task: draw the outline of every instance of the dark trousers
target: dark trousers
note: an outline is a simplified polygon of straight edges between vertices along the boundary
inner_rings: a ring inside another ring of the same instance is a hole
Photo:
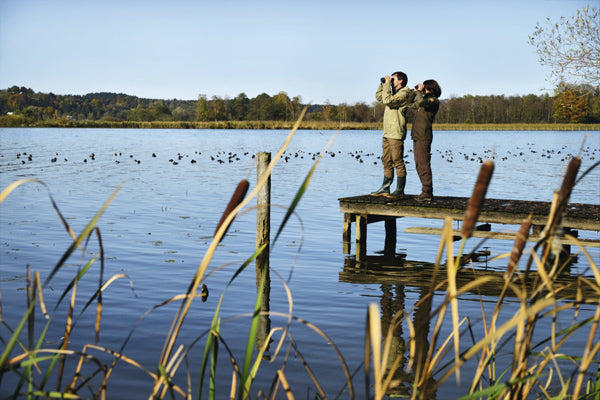
[[[383,137],[382,146],[382,161],[384,168],[384,175],[389,178],[394,178],[394,170],[396,170],[396,175],[400,177],[406,176],[406,170],[404,160],[404,141],[399,139],[392,139]]]
[[[424,141],[418,140],[413,142],[414,159],[416,166],[416,170],[419,176],[422,186],[422,193],[433,195],[431,163],[431,141],[427,140]]]

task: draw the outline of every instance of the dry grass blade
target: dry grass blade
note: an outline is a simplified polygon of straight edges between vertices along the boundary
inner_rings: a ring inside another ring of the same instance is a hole
[[[284,389],[286,396],[288,400],[294,400],[294,397],[288,382],[283,371],[278,369],[277,373],[279,381]]]
[[[80,244],[88,237],[95,227],[96,224],[100,217],[112,202],[121,188],[120,184],[113,192],[109,198],[86,226],[80,234],[75,239],[73,243],[67,250],[54,268],[50,273],[44,282],[44,286],[47,286],[56,272],[61,268],[76,248],[80,247]]]
[[[443,301],[439,308],[434,314],[437,313],[437,319],[432,333],[432,337],[425,364],[423,368],[424,374],[432,375],[441,353],[446,345],[443,345],[437,352],[435,351],[437,342],[441,329],[442,323],[444,319],[447,307],[447,301]],[[446,220],[444,224],[435,265],[435,273],[437,273],[446,243],[453,243],[453,237],[451,221]],[[434,293],[437,288],[442,286],[442,282],[436,288],[433,281],[430,293]]]
[[[583,380],[585,379],[585,373],[593,362],[596,355],[600,350],[600,341],[597,340],[596,334],[598,329],[598,325],[600,321],[600,307],[597,307],[584,352],[579,368],[579,371],[575,385],[575,389],[573,394],[573,398],[579,398],[579,393],[583,384]]]
[[[373,357],[373,366],[374,392],[374,399],[381,399],[385,393],[382,392],[383,378],[383,368],[381,364],[382,357],[381,350],[381,328],[379,316],[379,310],[377,304],[371,303],[368,307],[368,318],[367,323],[368,337],[369,339],[366,345],[370,347],[370,351]],[[366,371],[366,373],[370,373],[370,371]]]
[[[295,356],[299,358],[312,381],[315,385],[317,391],[320,398],[326,398],[326,395],[322,388],[322,387],[313,371],[312,370],[309,364],[301,353],[299,348],[295,340],[289,335],[290,339],[290,343],[293,348],[295,352]]]
[[[19,186],[25,183],[30,182],[36,182],[46,186],[43,182],[37,179],[33,178],[28,178],[24,179],[21,179],[16,181],[12,183],[0,192],[0,204],[5,200],[7,196]]]
[[[569,235],[566,236],[570,238],[570,240],[574,241],[582,252],[586,257],[588,261],[595,280],[596,281],[596,285],[600,286],[600,271],[598,267],[589,253],[586,249],[582,244],[578,242],[576,238]]]
[[[46,319],[50,318],[49,317],[47,311],[47,310],[43,297],[41,280],[40,275],[38,270],[34,274],[34,285],[36,288],[34,295],[39,296],[39,300],[40,308]]]
[[[453,253],[453,244],[451,240],[446,240],[447,264],[447,294],[446,301],[450,301],[453,330],[455,357],[455,362],[458,363],[460,356],[460,341],[459,320],[460,320],[458,308],[458,296],[456,279],[457,275],[457,269],[453,262],[454,258]],[[451,228],[452,220],[448,217],[445,222],[446,233]],[[456,379],[460,384],[460,369],[456,368]],[[467,208],[467,213],[470,211]]]
[[[471,236],[478,218],[481,208],[484,199],[494,170],[494,163],[490,160],[486,160],[482,165],[469,203],[465,212],[463,223],[461,230],[461,234],[463,238],[467,238]]]
[[[339,349],[331,338],[325,334],[322,330],[313,324],[301,318],[291,315],[274,311],[270,311],[269,315],[276,316],[280,316],[286,318],[290,318],[295,321],[299,322],[312,330],[323,338],[326,342],[333,350],[338,358],[340,362],[346,378],[348,386],[349,395],[352,400],[354,397],[354,390],[352,382],[352,378],[350,372],[343,356]],[[375,304],[375,310],[377,307]],[[367,364],[366,360],[364,364]],[[378,315],[377,318],[378,321]]]
[[[60,211],[52,195],[48,186],[44,182],[34,178],[28,178],[24,179],[18,180],[12,183],[3,190],[0,194],[0,205],[11,192],[19,186],[25,183],[32,182],[38,183],[45,187],[48,193],[49,198],[53,207],[57,213],[63,225],[72,239],[76,241],[76,236],[64,217]]]
[[[288,208],[286,213],[280,226],[273,240],[273,246],[274,246],[281,232],[287,221],[296,208],[301,198],[306,190],[313,175],[317,167],[323,156],[328,150],[335,140],[340,131],[337,131],[332,137],[325,147],[320,153],[312,167],[302,183],[292,202]]]
[[[522,310],[513,316],[503,324],[494,332],[476,343],[465,351],[461,356],[460,360],[451,367],[439,381],[443,381],[458,368],[462,367],[465,362],[473,357],[484,347],[489,345],[492,341],[496,341],[524,321],[533,317],[545,308],[554,305],[554,299],[543,299]]]

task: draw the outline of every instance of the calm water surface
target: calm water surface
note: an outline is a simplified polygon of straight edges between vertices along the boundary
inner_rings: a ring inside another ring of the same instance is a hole
[[[105,279],[116,274],[127,274],[105,291],[103,320],[99,345],[118,351],[140,317],[150,308],[185,291],[208,246],[217,223],[239,180],[249,178],[252,190],[256,179],[252,156],[261,150],[276,153],[289,131],[220,130],[0,129],[0,182],[3,188],[19,178],[38,178],[48,186],[32,183],[20,186],[0,206],[0,283],[3,319],[14,329],[23,312],[26,265],[46,278],[71,242],[50,202],[48,189],[74,232],[80,232],[120,184],[121,190],[99,221],[105,257]],[[359,371],[363,357],[364,323],[368,304],[374,302],[380,306],[384,323],[398,312],[411,312],[424,290],[400,278],[382,278],[385,274],[357,274],[351,259],[342,252],[342,219],[337,198],[373,192],[382,182],[380,131],[341,131],[319,166],[294,215],[271,251],[271,311],[287,313],[289,305],[282,280],[289,286],[293,299],[293,314],[319,327],[341,351],[351,372]],[[435,132],[432,159],[435,195],[470,196],[482,159],[493,156],[496,164],[488,197],[549,201],[561,182],[568,157],[581,153],[583,171],[600,160],[600,132],[447,132]],[[252,311],[257,284],[253,265],[226,288],[235,270],[255,251],[255,210],[250,207],[233,224],[208,268],[219,269],[205,280],[211,294],[205,303],[198,301],[186,322],[179,342],[187,346],[205,332],[221,294],[225,291],[222,313],[224,339],[241,362],[249,326],[249,318],[233,318]],[[299,131],[272,175],[272,202],[283,207],[272,208],[273,231],[278,228],[288,206],[314,162],[315,153],[323,151],[333,132]],[[301,323],[292,323],[292,335],[328,395],[347,397],[341,365],[326,340]],[[177,305],[168,305],[150,313],[138,325],[123,352],[153,372]],[[405,227],[418,225],[441,226],[441,222],[405,219],[399,219],[397,251],[407,260],[425,265],[435,260],[439,237],[402,233]],[[110,398],[147,398],[151,381],[147,375],[122,363],[109,382]],[[571,202],[600,204],[600,171],[597,167],[580,182],[572,194]],[[78,252],[55,277],[45,293],[46,303],[53,305],[82,262]],[[285,368],[297,398],[310,397],[315,392],[300,362],[296,359]],[[77,349],[93,341],[94,312],[89,308],[78,321],[70,348]],[[483,336],[481,302],[477,294],[466,294],[460,302],[461,315],[470,317],[479,337]],[[496,241],[483,244],[490,254],[475,265],[501,271],[508,260],[491,261],[493,257],[509,252],[512,242]],[[98,270],[83,279],[78,290],[78,312],[97,287]],[[384,228],[378,224],[369,227],[368,250],[370,256],[383,250]],[[407,142],[408,193],[419,194],[420,186],[412,158],[411,143]],[[255,387],[267,390],[280,363],[265,364]],[[231,367],[223,350],[218,393],[228,393]],[[451,378],[436,394],[438,398],[453,398],[467,391]],[[203,338],[190,351],[188,361],[195,380],[204,342]],[[398,357],[408,340],[408,328],[402,325],[397,332]],[[571,272],[589,275],[587,260],[581,255]],[[47,341],[60,341],[63,322],[52,325]],[[588,337],[574,337],[564,350],[572,349],[576,355]],[[353,380],[357,398],[365,397],[361,371]],[[272,316],[272,327],[285,325],[285,318]],[[596,264],[600,261],[599,249],[588,249]],[[485,307],[494,308],[494,297],[483,298]],[[581,237],[598,239],[598,233],[582,232]],[[451,331],[451,323],[443,324],[442,337]],[[558,324],[568,327],[575,320],[567,317]],[[9,336],[5,325],[0,328],[3,341]],[[595,310],[586,305],[578,318]],[[443,300],[441,294],[433,299],[433,308]],[[90,244],[89,253],[98,253],[97,244]],[[477,241],[470,241],[466,252],[479,245]],[[468,383],[469,366],[462,375]],[[508,302],[507,311],[519,307]],[[63,321],[64,307],[57,311]],[[179,383],[186,382],[182,372]]]

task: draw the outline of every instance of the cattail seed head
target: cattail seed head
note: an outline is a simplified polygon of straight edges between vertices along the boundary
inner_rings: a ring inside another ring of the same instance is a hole
[[[559,192],[560,196],[560,200],[566,204],[566,203],[575,184],[576,177],[581,164],[581,160],[578,156],[570,160],[570,162],[568,166]]]
[[[249,182],[245,179],[240,181],[229,202],[215,230],[215,234],[216,234],[227,217],[244,199],[249,187]],[[229,227],[228,225],[223,235],[224,237]]]
[[[563,213],[568,203],[572,190],[575,185],[577,174],[581,164],[581,159],[578,157],[574,157],[569,163],[560,189],[553,205],[554,207],[549,216],[549,220],[550,222],[548,228],[552,236],[556,230],[560,225]]]
[[[523,221],[518,232],[512,249],[508,266],[505,272],[505,279],[511,276],[519,261],[526,243],[529,237],[531,225],[531,215],[529,215],[527,219],[523,220]]]
[[[463,238],[467,238],[471,236],[480,212],[482,203],[485,197],[494,169],[494,163],[490,160],[486,160],[482,165],[471,197],[464,216],[461,234]]]

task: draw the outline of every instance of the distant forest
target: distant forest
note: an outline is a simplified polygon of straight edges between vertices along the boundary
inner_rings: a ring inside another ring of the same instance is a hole
[[[0,126],[19,126],[46,121],[68,120],[75,121],[294,121],[305,106],[299,97],[290,98],[284,91],[272,96],[264,93],[249,99],[244,92],[233,98],[210,97],[199,95],[197,100],[182,100],[146,99],[120,93],[92,93],[84,95],[60,95],[37,92],[28,88],[15,86],[0,90]],[[441,124],[457,124],[574,123],[600,123],[600,92],[599,88],[579,87],[565,87],[552,96],[547,95],[505,96],[501,95],[452,97],[442,100],[435,122]],[[352,105],[344,103],[336,105],[331,104],[309,105],[304,121],[375,123],[382,121],[384,107],[376,102],[370,104],[359,102]]]

